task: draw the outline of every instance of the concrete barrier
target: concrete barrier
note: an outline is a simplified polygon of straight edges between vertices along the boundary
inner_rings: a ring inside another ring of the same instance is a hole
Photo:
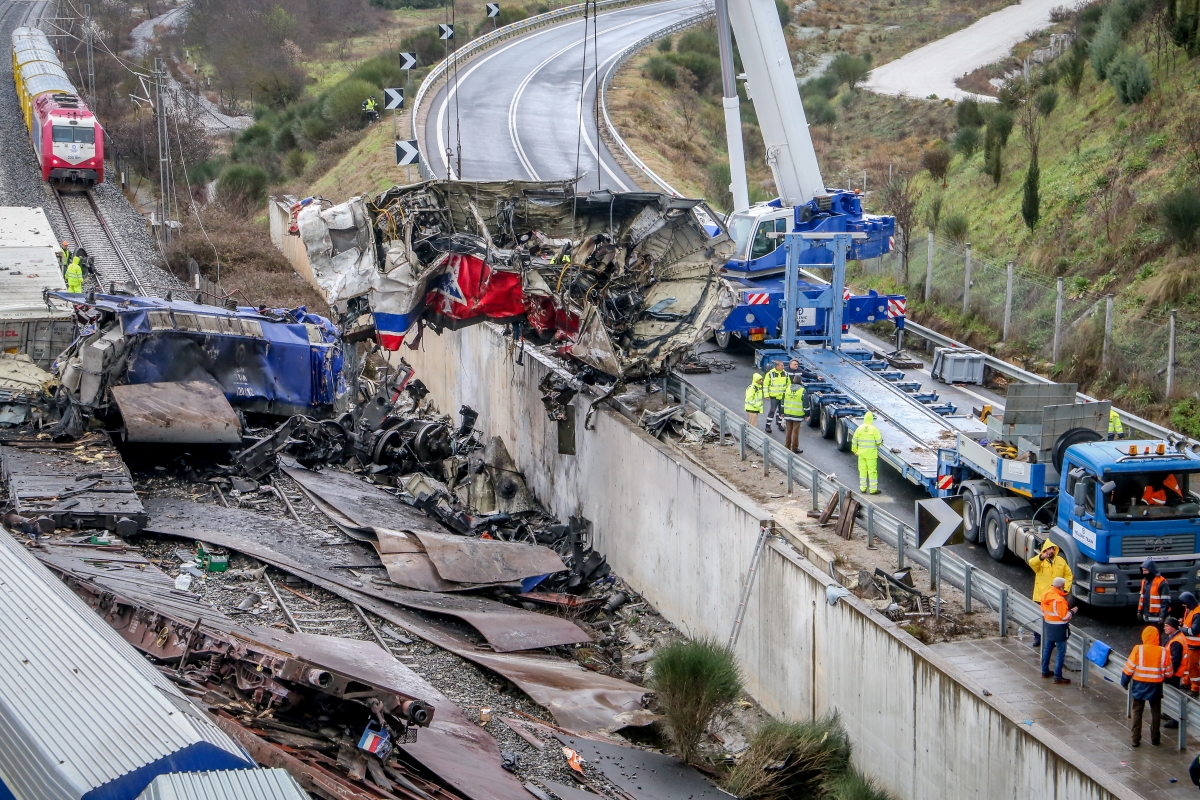
[[[268,212],[271,238],[273,243],[282,253],[296,272],[302,277],[324,298],[326,292],[317,282],[305,246],[299,235],[289,234],[290,218],[290,204],[287,199],[278,199],[271,196],[268,203]]]
[[[1024,722],[1011,706],[983,694],[982,688],[852,595],[829,606],[825,590],[836,583],[792,548],[785,539],[773,539],[765,549],[737,647],[749,692],[773,715],[798,719],[838,711],[855,744],[857,765],[902,800],[981,798],[1083,800],[1137,797],[1058,739]],[[592,398],[575,398],[574,455],[560,455],[560,424],[547,419],[537,386],[554,362],[527,350],[522,367],[515,363],[515,350],[499,326],[484,324],[438,336],[427,334],[418,352],[403,351],[443,411],[455,411],[465,403],[480,412],[478,427],[487,434],[502,436],[537,497],[561,517],[580,514],[591,521],[593,541],[616,571],[672,622],[689,635],[728,639],[761,524],[771,522],[768,512],[613,411],[599,408],[586,423]]]

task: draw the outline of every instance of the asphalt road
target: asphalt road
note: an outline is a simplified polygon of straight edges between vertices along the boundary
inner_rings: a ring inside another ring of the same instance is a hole
[[[422,137],[429,164],[436,174],[445,178],[449,166],[451,176],[467,180],[568,180],[576,175],[577,156],[582,189],[637,190],[636,186],[601,144],[600,181],[597,185],[597,134],[591,111],[596,93],[595,54],[599,51],[599,78],[625,47],[656,31],[701,12],[707,5],[697,0],[669,0],[600,13],[597,26],[587,20],[587,66],[584,72],[584,20],[578,19],[535,31],[497,46],[458,68],[457,84],[452,80],[433,97]],[[449,160],[446,155],[447,145],[455,152]]]
[[[747,346],[737,346],[731,351],[723,351],[710,341],[696,350],[702,357],[730,361],[733,369],[686,377],[693,385],[733,411],[741,409],[745,391],[755,370],[752,350]],[[1140,641],[1140,629],[1131,610],[1085,609],[1075,623],[1120,651],[1127,652]],[[800,447],[803,451],[802,458],[825,473],[831,473],[852,487],[857,479],[857,460],[851,454],[839,452],[834,441],[822,438],[818,429],[805,426],[801,429]],[[1014,591],[1027,595],[1032,592],[1033,575],[1027,566],[1011,555],[1004,562],[996,562],[981,544],[963,544],[948,548],[979,569],[1013,587]],[[881,494],[871,500],[909,525],[914,525],[916,500],[927,499],[929,494],[903,478],[891,467],[881,460],[879,470]],[[911,370],[907,372],[928,388],[936,389],[942,399],[949,399],[959,406],[960,412],[969,412],[972,402],[977,408],[984,400],[998,407],[1003,407],[1003,399],[981,387],[949,386],[933,381],[926,368],[919,372]],[[853,330],[866,346],[878,349],[893,349],[858,330]],[[782,447],[784,441],[783,433],[776,428],[771,435]],[[765,423],[760,415],[760,428]]]
[[[970,26],[908,53],[900,58],[874,69],[868,77],[865,87],[880,94],[903,95],[913,98],[925,98],[932,94],[942,99],[958,99],[973,97],[991,101],[995,98],[964,91],[955,85],[955,80],[981,67],[1005,59],[1016,44],[1049,24],[1051,8],[1062,5],[1061,0],[1025,0],[981,18]]]

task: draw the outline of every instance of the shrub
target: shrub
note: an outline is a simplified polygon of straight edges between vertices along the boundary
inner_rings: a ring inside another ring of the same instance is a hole
[[[348,77],[365,81],[372,84],[380,89],[386,88],[401,87],[405,85],[407,77],[400,68],[398,59],[389,54],[369,59],[353,71]]]
[[[800,88],[801,97],[805,99],[817,95],[821,95],[828,99],[832,99],[838,93],[839,82],[836,76],[827,70],[823,75],[805,82]]]
[[[1089,54],[1095,76],[1099,82],[1106,78],[1109,66],[1119,53],[1122,46],[1120,34],[1109,24],[1106,18],[1097,32],[1089,47]]]
[[[733,204],[732,194],[730,190],[731,178],[730,168],[727,160],[722,160],[708,165],[706,172],[705,196],[719,209],[733,209]]]
[[[713,57],[719,59],[719,46],[715,31],[711,31],[705,28],[689,30],[681,36],[676,47],[677,52],[692,52]]]
[[[333,128],[324,118],[318,115],[315,115],[304,119],[301,125],[301,132],[305,139],[313,143],[320,143],[330,138],[333,134]]]
[[[1151,74],[1147,64],[1141,55],[1127,49],[1122,51],[1110,64],[1108,70],[1108,78],[1119,100],[1125,105],[1140,103],[1151,90]]]
[[[960,244],[968,240],[969,235],[969,221],[965,214],[957,213],[952,213],[944,216],[942,220],[942,229],[947,238],[954,242]]]
[[[265,200],[268,177],[266,172],[258,166],[239,164],[229,164],[218,180],[218,195],[225,204],[246,208],[256,206]]]
[[[309,162],[308,156],[303,149],[296,148],[287,152],[284,161],[284,167],[292,174],[298,177],[303,174]]]
[[[1185,398],[1172,406],[1170,416],[1170,421],[1173,428],[1178,431],[1192,437],[1200,436],[1200,402],[1193,398]]]
[[[810,125],[827,125],[831,126],[838,120],[836,111],[830,102],[821,95],[810,98],[805,104],[805,109]]]
[[[672,51],[673,42],[671,37],[667,36],[660,39],[656,47],[657,51],[660,53],[668,53]]]
[[[954,140],[954,147],[966,158],[970,158],[978,148],[980,141],[980,135],[978,127],[965,127],[959,129]]]
[[[1025,177],[1021,210],[1022,217],[1027,227],[1031,230],[1036,226],[1040,216],[1040,199],[1039,194],[1040,172],[1036,157],[1031,162]]]
[[[1157,203],[1156,214],[1159,225],[1173,242],[1179,245],[1180,249],[1187,253],[1195,250],[1200,243],[1200,188],[1194,187],[1176,192],[1165,197]]]
[[[1081,87],[1085,65],[1085,59],[1080,49],[1073,47],[1067,56],[1062,59],[1060,70],[1062,80],[1072,97],[1077,97]]]
[[[653,675],[650,683],[657,696],[663,716],[665,730],[679,757],[686,762],[691,761],[701,738],[714,716],[728,709],[743,690],[740,669],[734,656],[714,639],[674,642],[661,649],[652,661]]]
[[[928,149],[921,156],[921,166],[930,172],[931,177],[938,181],[945,188],[948,169],[952,159],[952,153],[948,147],[939,143]]]
[[[785,27],[790,23],[790,8],[788,4],[785,0],[775,0],[777,11],[781,25]]]
[[[668,87],[675,87],[679,81],[678,72],[674,64],[664,55],[655,55],[646,61],[646,73],[654,80]]]
[[[1051,86],[1046,86],[1039,90],[1034,98],[1035,107],[1042,116],[1047,117],[1053,112],[1056,107],[1058,100],[1058,93],[1056,89]]]
[[[995,130],[1000,147],[1006,146],[1010,135],[1014,125],[1014,118],[1011,112],[1001,107],[994,111],[989,122],[989,127]]]
[[[844,774],[850,768],[851,746],[848,737],[835,716],[806,722],[767,720],[750,739],[749,747],[729,773],[725,789],[743,800],[784,800],[788,798],[805,798],[826,797],[824,787]]]
[[[332,126],[353,129],[362,127],[365,123],[361,104],[372,94],[381,102],[381,92],[378,87],[364,80],[352,78],[347,78],[332,88],[325,97],[322,109],[322,115]]]
[[[939,227],[944,199],[940,193],[931,197],[930,202],[926,210],[925,222],[930,231],[936,231]]]
[[[863,775],[856,769],[851,766],[848,770],[839,777],[826,783],[824,788],[826,797],[830,800],[891,800],[891,795],[881,789],[871,780]]]
[[[978,101],[970,98],[966,98],[959,102],[956,107],[956,123],[959,128],[975,127],[979,127],[983,125],[985,121]]]
[[[695,76],[695,89],[699,92],[703,92],[710,87],[718,85],[720,80],[721,70],[719,59],[715,57],[692,51],[674,53],[661,57],[669,59],[677,68],[685,69]]]
[[[439,37],[439,29],[435,26],[431,26],[419,30],[405,37],[401,41],[400,50],[415,53],[421,66],[435,65],[445,57],[445,44]],[[437,3],[441,5],[441,0]]]
[[[828,68],[827,73],[833,75],[840,83],[844,83],[852,90],[865,79],[870,70],[870,65],[865,59],[844,52],[839,54],[833,59]]]

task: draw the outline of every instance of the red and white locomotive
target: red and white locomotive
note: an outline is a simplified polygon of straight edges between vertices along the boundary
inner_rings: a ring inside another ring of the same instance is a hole
[[[72,84],[45,34],[36,28],[18,26],[13,33],[13,73],[21,109],[44,180],[51,182],[77,182],[88,186],[104,181],[104,131]]]

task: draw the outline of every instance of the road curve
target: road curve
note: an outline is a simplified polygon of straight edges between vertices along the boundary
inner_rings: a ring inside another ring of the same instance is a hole
[[[442,87],[432,99],[427,120],[419,133],[434,174],[470,180],[564,180],[575,176],[578,150],[578,173],[585,176],[580,188],[627,191],[638,189],[602,144],[598,147],[601,160],[597,184],[597,134],[591,111],[596,93],[592,20],[587,21],[587,70],[583,70],[584,20],[577,19],[535,31],[494,47],[458,67],[458,80]],[[650,34],[703,11],[709,6],[700,0],[664,0],[600,14],[597,37],[600,77],[624,48]],[[447,143],[454,152],[447,164]]]
[[[1024,0],[981,18],[970,26],[919,48],[873,70],[868,77],[866,88],[880,94],[925,98],[932,94],[941,99],[960,99],[971,97],[991,101],[995,98],[964,91],[955,85],[955,81],[981,67],[1001,60],[1007,56],[1016,44],[1049,24],[1051,8],[1063,5],[1062,0]]]

